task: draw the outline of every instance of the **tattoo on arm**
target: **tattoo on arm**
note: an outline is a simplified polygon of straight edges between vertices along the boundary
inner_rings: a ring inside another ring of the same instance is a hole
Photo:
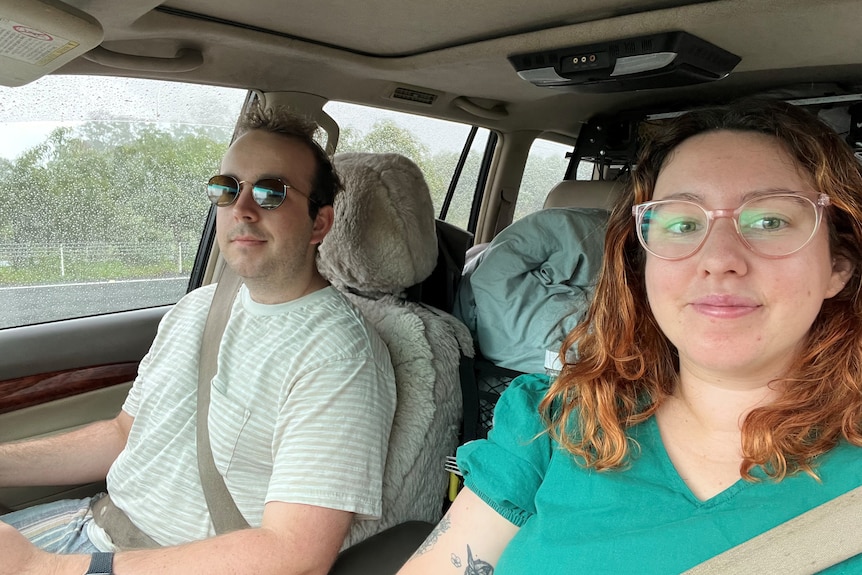
[[[474,558],[469,544],[467,547],[467,565],[463,575],[493,575],[494,571],[494,567],[489,563],[478,558],[479,557]],[[461,567],[461,562],[459,558],[453,554],[452,559],[453,564],[457,567]]]
[[[414,553],[408,561],[424,554],[432,549],[440,538],[451,526],[451,521],[449,516],[445,515],[418,549]],[[494,567],[489,563],[473,556],[472,549],[467,544],[467,560],[464,575],[493,575],[494,571]],[[456,568],[460,568],[464,566],[461,558],[455,553],[451,553],[450,558],[451,564]]]
[[[483,561],[477,557],[473,558],[473,551],[471,550],[469,545],[467,545],[467,569],[464,570],[464,575],[492,575],[494,572],[494,566],[486,561]]]
[[[442,534],[446,532],[451,527],[451,522],[449,516],[445,515],[421,545],[414,553],[411,559],[419,556],[430,550],[436,543]]]

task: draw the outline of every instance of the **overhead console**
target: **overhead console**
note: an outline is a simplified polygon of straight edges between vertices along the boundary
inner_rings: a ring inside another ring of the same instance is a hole
[[[678,31],[637,37],[601,43],[513,55],[508,58],[520,77],[538,86],[581,92],[617,92],[682,86],[719,80],[727,76],[740,61],[740,57],[702,39],[685,32]]]

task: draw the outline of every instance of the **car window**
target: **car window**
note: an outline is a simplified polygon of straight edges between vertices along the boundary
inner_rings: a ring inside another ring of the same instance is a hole
[[[436,213],[439,217],[460,156],[472,128],[470,125],[430,118],[422,116],[341,102],[331,101],[323,108],[339,125],[341,132],[336,152],[349,152],[353,151],[382,153],[391,152],[403,154],[415,162],[423,172],[430,189]],[[443,219],[466,230],[484,152],[490,133],[487,129],[480,128],[472,142],[467,160],[458,178],[453,198]]]
[[[551,189],[564,178],[569,161],[566,155],[572,151],[572,146],[558,143],[543,139],[537,139],[533,142],[528,156],[520,186],[513,221],[517,220],[531,213],[542,209],[546,197]]]
[[[5,305],[0,306],[0,328],[17,326],[175,303],[187,291],[190,274],[210,204],[203,192],[203,184],[216,170],[233,133],[247,91],[149,80],[75,76],[51,76],[21,87],[0,89],[0,122],[4,136],[0,142],[0,185],[8,192],[0,206],[0,291]]]

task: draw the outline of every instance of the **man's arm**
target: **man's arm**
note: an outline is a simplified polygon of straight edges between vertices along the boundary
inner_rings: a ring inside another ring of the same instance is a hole
[[[0,487],[44,485],[71,485],[104,480],[111,465],[125,446],[134,418],[122,410],[115,419],[97,422],[67,433],[33,440],[0,445]]]
[[[352,513],[302,504],[271,502],[266,505],[261,527],[243,530],[186,545],[150,550],[132,551],[117,554],[114,561],[114,570],[117,575],[130,575],[156,573],[163,575],[187,575],[191,573],[205,573],[209,575],[229,575],[247,573],[262,575],[325,575],[333,564],[350,526]],[[89,556],[75,555],[54,555],[37,551],[15,531],[9,528],[0,530],[0,555],[5,559],[0,565],[0,575],[24,574],[55,575],[82,575],[89,563]]]

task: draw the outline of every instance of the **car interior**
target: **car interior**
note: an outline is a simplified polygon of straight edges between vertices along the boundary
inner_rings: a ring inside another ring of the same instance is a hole
[[[217,0],[0,0],[0,123],[25,151],[0,157],[0,174],[11,194],[37,198],[39,182],[19,178],[26,154],[48,154],[61,138],[28,149],[14,124],[36,133],[37,110],[68,124],[75,102],[93,97],[105,113],[136,100],[134,94],[115,91],[109,81],[127,79],[232,91],[202,100],[179,102],[189,118],[210,107],[226,117],[222,154],[242,109],[255,104],[290,107],[319,121],[323,144],[345,180],[344,209],[362,210],[393,233],[384,236],[336,230],[320,254],[330,279],[369,315],[392,349],[412,336],[389,325],[400,315],[425,324],[424,348],[450,353],[418,395],[400,399],[391,449],[412,449],[421,466],[390,479],[405,488],[384,527],[404,527],[360,544],[377,554],[375,564],[347,549],[333,572],[394,572],[429,532],[457,488],[457,469],[444,462],[459,443],[487,434],[495,398],[518,373],[553,368],[554,352],[520,364],[498,360],[479,339],[477,330],[546,334],[546,348],[559,341],[559,326],[537,313],[534,324],[510,328],[512,316],[468,321],[464,305],[479,305],[462,280],[490,258],[489,245],[513,226],[528,226],[554,210],[574,208],[604,212],[613,206],[635,161],[639,123],[746,96],[780,98],[812,110],[842,135],[862,159],[862,3],[852,0],[618,0],[567,2],[558,0],[465,2],[256,0],[240,3]],[[0,206],[0,289],[7,311],[0,311],[0,442],[39,437],[112,417],[118,412],[163,316],[183,293],[217,281],[225,268],[214,239],[215,207],[204,201],[190,207],[193,226],[173,233],[192,238],[181,250],[177,295],[142,304],[120,295],[116,307],[98,308],[108,296],[64,296],[70,310],[61,317],[34,314],[44,297],[27,289],[50,282],[24,273],[26,258],[17,247],[28,236],[57,234],[53,227],[71,216],[61,214],[24,228],[24,218]],[[412,144],[378,145],[336,112],[344,105],[358,106],[357,118],[379,112],[410,118],[411,135],[429,142],[411,157]],[[0,514],[50,500],[93,494],[103,485],[0,488]],[[203,180],[158,185],[147,191],[129,177],[124,190],[160,203],[168,193],[203,197]],[[65,90],[65,100],[51,105],[38,97],[46,82],[64,77],[81,83]],[[458,127],[462,138],[439,154],[447,139],[425,120]],[[532,260],[525,254],[523,277],[548,263],[558,247]],[[422,221],[394,223],[403,211],[393,208],[416,202]],[[587,305],[576,297],[590,281],[565,282],[570,307]],[[416,352],[403,350],[401,365],[407,387]],[[380,179],[381,162],[392,162],[402,181]],[[60,247],[60,270],[72,260],[68,241]],[[555,147],[553,163],[537,157],[543,145]],[[431,159],[449,161],[442,175],[430,171]],[[421,419],[430,402],[446,417]],[[601,233],[585,235],[601,253]],[[405,438],[417,433],[429,443],[422,447]],[[381,268],[406,274],[374,278]],[[84,185],[67,202],[84,201]],[[48,213],[47,203],[33,202],[33,209]],[[62,289],[85,282],[64,278]],[[573,237],[570,228],[559,227],[561,237]]]

